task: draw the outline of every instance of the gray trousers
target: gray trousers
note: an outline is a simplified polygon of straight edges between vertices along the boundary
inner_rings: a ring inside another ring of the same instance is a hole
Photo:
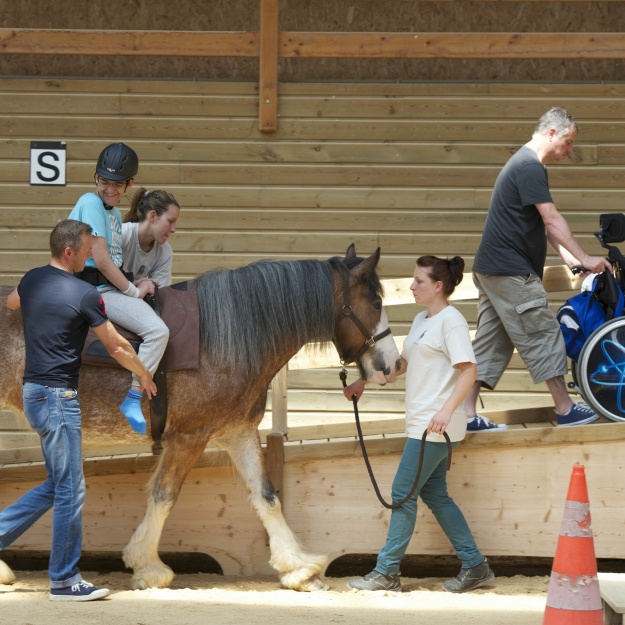
[[[478,378],[487,388],[494,389],[505,370],[516,347],[535,384],[567,374],[567,360],[564,341],[559,324],[548,304],[546,293],[540,279],[534,274],[518,276],[490,276],[474,273],[473,278],[479,293],[477,331],[473,342],[473,346],[478,366]]]
[[[165,324],[145,301],[125,295],[117,290],[110,290],[102,293],[107,315],[111,321],[133,332],[141,337],[143,341],[139,348],[138,356],[153,376],[166,349],[169,337],[169,330]],[[142,386],[139,377],[132,373],[132,384],[136,386]]]

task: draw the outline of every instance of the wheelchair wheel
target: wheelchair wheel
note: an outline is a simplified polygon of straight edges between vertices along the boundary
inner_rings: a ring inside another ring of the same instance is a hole
[[[594,331],[583,346],[575,372],[576,381],[586,402],[599,414],[613,421],[625,421],[625,317],[620,317],[607,322]]]

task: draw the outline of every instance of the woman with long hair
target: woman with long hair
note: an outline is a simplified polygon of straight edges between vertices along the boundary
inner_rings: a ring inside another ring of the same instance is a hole
[[[172,279],[172,248],[168,241],[170,235],[175,232],[180,213],[180,207],[173,195],[165,191],[159,190],[149,191],[141,187],[133,196],[130,211],[123,217],[122,232],[122,253],[125,270],[133,273],[136,286],[143,280],[151,280],[156,287],[170,286]]]

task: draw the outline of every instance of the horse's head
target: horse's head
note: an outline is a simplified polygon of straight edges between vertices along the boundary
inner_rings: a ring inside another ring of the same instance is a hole
[[[356,256],[355,247],[352,243],[348,249],[345,257],[337,266],[339,276],[335,285],[338,309],[338,317],[333,339],[335,345],[343,363],[357,362],[363,379],[381,384],[394,381],[397,372],[401,366],[401,359],[388,325],[387,317],[382,304],[383,289],[376,272],[376,268],[380,257],[380,249],[365,260]]]

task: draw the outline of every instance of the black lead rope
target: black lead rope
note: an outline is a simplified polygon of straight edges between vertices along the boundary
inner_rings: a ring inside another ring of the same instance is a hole
[[[398,502],[391,504],[385,501],[380,491],[371,466],[366,449],[359,417],[356,395],[352,395],[352,399],[359,441],[363,456],[370,479],[378,499],[382,505],[388,509],[394,510],[410,500],[417,488],[419,480],[421,475],[427,434],[427,429],[423,434],[421,440],[419,463],[415,479],[412,487],[409,493],[405,498]],[[448,447],[447,472],[451,469],[452,453],[452,448],[450,439],[447,432],[443,432]],[[346,369],[342,369],[339,375],[345,389],[346,385],[347,373]]]

